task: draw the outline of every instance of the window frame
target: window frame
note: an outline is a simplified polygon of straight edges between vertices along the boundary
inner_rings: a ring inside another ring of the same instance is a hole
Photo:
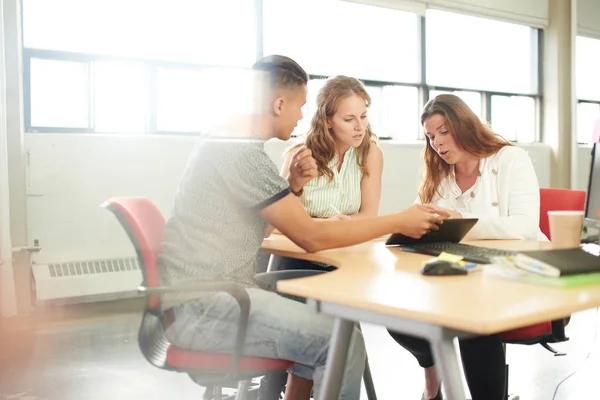
[[[439,86],[426,84],[426,26],[425,17],[422,17],[422,29],[421,33],[422,37],[421,55],[423,87],[424,89],[422,107],[430,98],[430,91],[436,90],[441,91],[466,91],[479,93],[481,96],[481,108],[485,121],[491,124],[492,107],[491,104],[491,97],[495,95],[504,96],[516,96],[533,98],[535,106],[535,122],[534,143],[542,141],[543,135],[542,125],[543,83],[542,79],[543,77],[542,65],[543,55],[543,30],[536,28],[530,27],[532,42],[534,50],[530,56],[533,57],[532,64],[534,70],[531,70],[532,78],[536,80],[537,92],[532,94],[527,94],[476,89],[461,87]],[[419,139],[425,140],[422,130],[419,134]],[[510,141],[514,143],[519,143],[518,139]]]
[[[200,70],[207,68],[227,68],[222,65],[212,65],[121,57],[83,53],[76,53],[28,48],[22,43],[24,119],[25,131],[29,133],[79,133],[83,134],[104,133],[95,128],[94,122],[93,85],[93,68],[88,68],[89,72],[89,122],[87,128],[31,126],[31,58],[39,58],[53,60],[87,62],[90,67],[97,61],[132,62],[145,65],[148,69],[148,79],[149,89],[147,130],[140,134],[176,135],[191,136],[202,132],[182,131],[166,131],[157,129],[157,69],[162,68],[187,69]],[[364,85],[374,87],[395,86],[416,87],[418,95],[418,108],[422,109],[429,99],[431,90],[456,91],[473,91],[481,95],[483,117],[490,123],[491,117],[491,95],[509,96],[520,96],[533,98],[535,102],[536,116],[534,139],[538,143],[542,138],[542,103],[543,99],[542,72],[543,30],[531,27],[533,46],[535,50],[532,75],[537,82],[537,93],[527,94],[478,90],[472,88],[435,86],[427,84],[427,59],[426,16],[420,15],[417,22],[420,80],[416,83],[412,82],[390,81],[357,78],[361,80]],[[263,15],[263,0],[255,0],[256,41],[256,59],[263,57],[264,32]],[[380,140],[395,140],[403,142],[411,142],[425,139],[422,129],[418,129],[412,139],[405,137],[399,138],[380,135]],[[322,79],[328,76],[312,74],[308,70],[310,79]],[[417,121],[420,115],[415,115]]]

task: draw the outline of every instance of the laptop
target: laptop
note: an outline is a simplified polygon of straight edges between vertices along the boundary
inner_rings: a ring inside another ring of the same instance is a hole
[[[600,228],[600,144],[596,143],[592,147],[591,161],[585,207],[585,216],[584,225],[586,228],[582,234],[583,249],[593,255],[600,256],[599,236],[598,232]]]
[[[475,218],[458,218],[456,219],[445,219],[443,223],[439,227],[440,229],[436,231],[432,231],[424,235],[419,239],[412,238],[399,233],[392,234],[385,243],[389,246],[400,245],[398,246],[430,243],[447,242],[456,243],[460,242],[473,227],[479,219]]]
[[[585,215],[586,225],[594,227],[600,226],[600,149],[600,145],[596,143],[593,147],[591,157],[591,165],[590,167],[586,201],[585,208]]]
[[[496,256],[504,256],[517,254],[510,250],[497,249],[482,247],[459,243],[473,227],[479,219],[476,218],[465,218],[461,219],[446,219],[438,231],[434,231],[430,232],[418,239],[414,239],[401,234],[392,234],[385,243],[389,246],[400,246],[401,251],[419,253],[428,255],[437,256],[443,252],[452,254],[462,256],[464,261],[482,264],[487,264],[491,262],[491,257]]]

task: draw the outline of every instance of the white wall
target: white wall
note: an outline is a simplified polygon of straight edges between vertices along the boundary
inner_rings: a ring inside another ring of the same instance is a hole
[[[79,135],[57,134],[27,134],[25,143],[29,153],[28,182],[28,225],[30,242],[39,238],[42,251],[34,255],[33,261],[39,263],[127,256],[133,255],[131,247],[115,218],[107,211],[100,208],[101,202],[112,196],[144,196],[153,199],[165,214],[169,214],[172,201],[194,139],[190,137],[137,135]],[[412,204],[415,198],[419,177],[422,141],[411,144],[382,141],[381,145],[385,155],[381,215],[396,211]],[[549,173],[550,149],[547,145],[525,145],[533,160],[541,186],[548,186],[550,181]],[[287,143],[272,141],[266,147],[269,154],[278,165]]]

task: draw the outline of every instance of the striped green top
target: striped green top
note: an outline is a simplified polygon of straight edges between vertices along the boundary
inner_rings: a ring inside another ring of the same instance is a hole
[[[361,182],[363,175],[359,165],[356,160],[356,148],[352,147],[346,152],[339,173],[336,167],[337,161],[336,155],[327,166],[334,172],[334,179],[332,180],[327,176],[319,176],[314,178],[305,185],[303,193],[300,199],[305,209],[310,216],[316,218],[328,218],[338,214],[332,207],[332,205],[343,214],[348,215],[352,215],[359,212],[361,205]]]

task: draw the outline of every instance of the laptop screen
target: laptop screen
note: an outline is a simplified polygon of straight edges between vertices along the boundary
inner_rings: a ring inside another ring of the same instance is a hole
[[[598,144],[594,144],[592,151],[592,156],[587,193],[586,208],[586,219],[600,221],[600,153],[599,155],[600,148]]]

